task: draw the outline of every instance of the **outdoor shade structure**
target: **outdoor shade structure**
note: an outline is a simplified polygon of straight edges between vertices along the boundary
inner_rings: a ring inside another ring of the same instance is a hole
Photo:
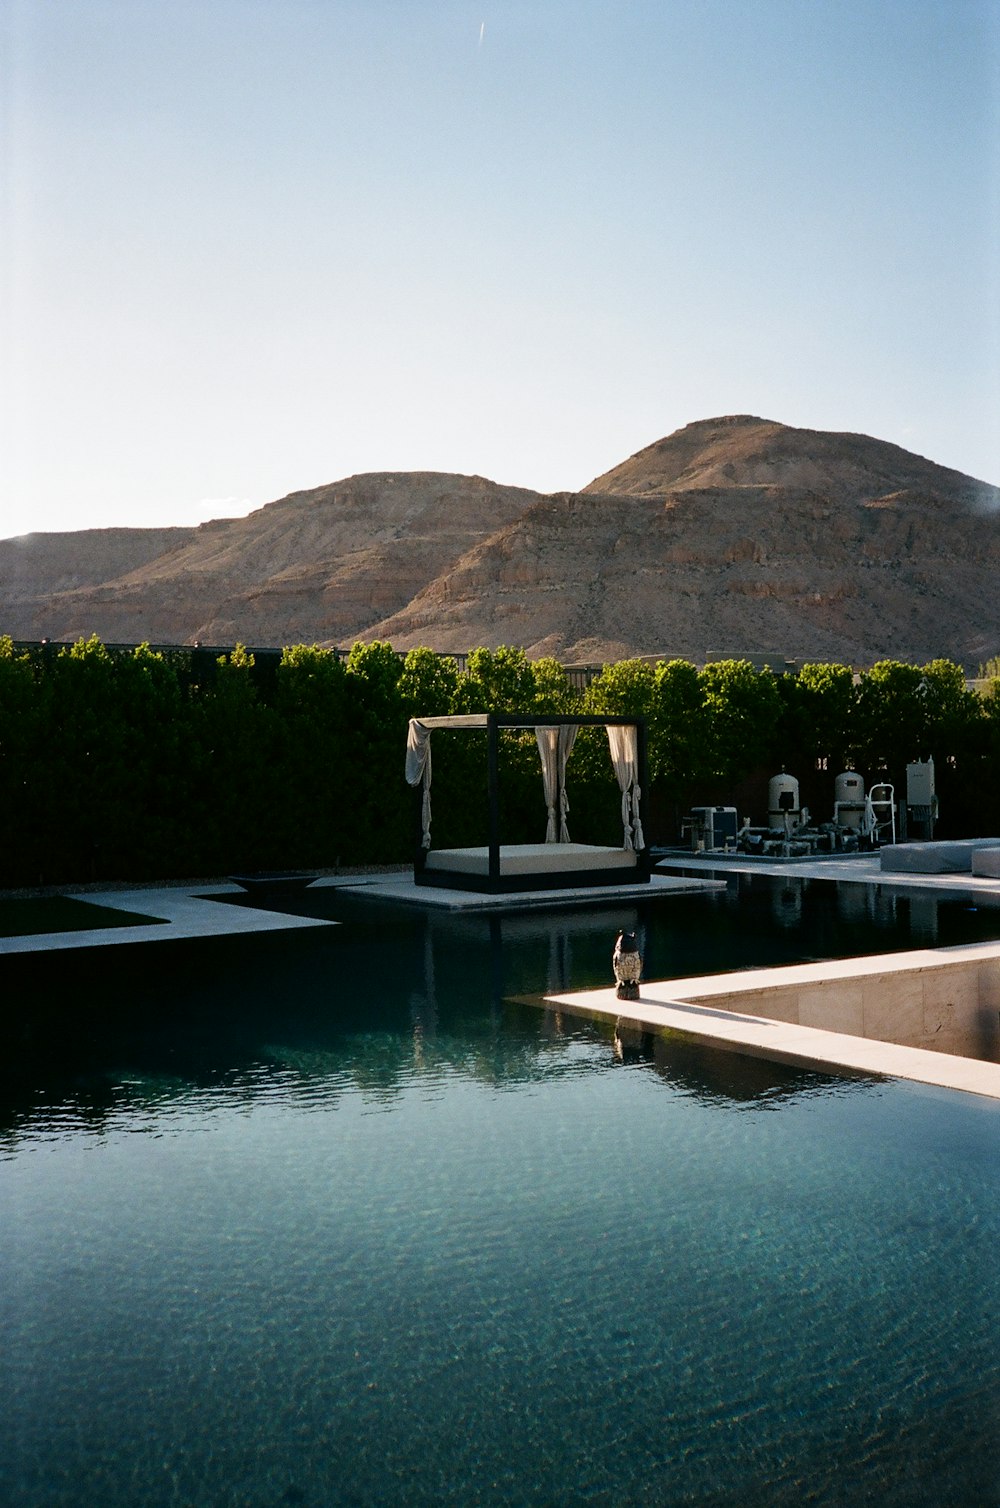
[[[485,713],[411,719],[407,737],[406,778],[419,792],[414,878],[417,884],[495,893],[646,882],[650,875],[650,857],[642,822],[642,800],[647,787],[646,721],[638,718]],[[486,733],[489,841],[485,848],[431,849],[432,733],[437,729]],[[621,797],[622,843],[615,847],[572,842],[568,830],[567,765],[579,728],[604,727]],[[544,843],[503,845],[500,832],[499,743],[501,731],[534,731],[538,745],[541,778],[547,813]]]

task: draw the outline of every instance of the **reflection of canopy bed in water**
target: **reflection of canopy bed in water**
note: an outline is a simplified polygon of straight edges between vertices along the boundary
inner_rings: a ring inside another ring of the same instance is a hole
[[[416,884],[494,893],[647,882],[650,874],[650,858],[640,818],[640,799],[646,784],[646,731],[644,719],[620,717],[549,716],[498,714],[473,714],[410,719],[405,774],[409,785],[421,787],[418,837],[414,876]],[[487,734],[489,841],[485,847],[431,850],[431,735],[435,729],[481,731]],[[579,728],[605,727],[610,753],[621,796],[623,839],[619,847],[572,843],[567,826],[566,766]],[[547,823],[544,844],[501,844],[499,825],[499,733],[508,730],[535,732],[539,750]]]

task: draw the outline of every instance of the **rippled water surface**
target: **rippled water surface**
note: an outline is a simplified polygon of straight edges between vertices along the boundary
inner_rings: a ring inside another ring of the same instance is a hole
[[[621,920],[640,926],[648,954],[684,959],[675,973],[735,965],[742,946],[814,957],[819,932],[828,947],[912,920],[882,901],[858,915],[813,921],[814,897],[759,885],[757,893],[689,903],[668,922],[665,906],[472,920],[399,914],[334,899],[345,925],[319,934],[119,950],[16,974],[4,1004],[0,1114],[0,1503],[26,1505],[541,1504],[998,1504],[995,1444],[1000,1417],[1000,1112],[994,1103],[914,1086],[802,1073],[672,1039],[640,1053],[608,1031],[512,1001],[511,996],[607,980],[610,940]],[[934,916],[935,942],[951,927],[982,924],[945,908]],[[763,941],[762,915],[786,919]]]

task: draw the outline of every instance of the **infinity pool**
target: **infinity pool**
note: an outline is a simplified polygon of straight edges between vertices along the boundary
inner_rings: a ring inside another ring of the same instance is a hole
[[[859,951],[999,932],[998,919],[947,901],[915,918],[883,900],[845,916],[843,896],[758,882],[740,892],[616,909],[469,920],[398,913],[334,896],[342,928],[229,943],[159,944],[11,973],[4,1006],[0,1125],[0,1502],[15,1508],[79,1505],[577,1504],[998,1504],[995,1444],[1000,1417],[1000,1106],[910,1085],[800,1073],[675,1039],[648,1062],[615,1045],[613,1034],[509,998],[607,980],[610,942],[621,921],[636,921],[661,975],[813,955],[853,936]]]

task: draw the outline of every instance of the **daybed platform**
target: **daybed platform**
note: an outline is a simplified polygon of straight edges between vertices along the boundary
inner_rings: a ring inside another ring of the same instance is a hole
[[[649,879],[649,864],[635,851],[569,842],[501,846],[498,855],[499,874],[490,879],[490,847],[432,850],[426,853],[423,869],[416,876],[416,883],[455,889],[489,890],[494,893],[533,889],[546,889],[607,884],[610,878],[639,884]]]
[[[406,779],[420,794],[415,810],[417,836],[414,866],[415,885],[480,892],[489,895],[649,883],[651,864],[640,815],[640,798],[647,783],[646,728],[640,717],[475,713],[411,718],[407,736]],[[431,733],[437,729],[486,734],[489,843],[481,847],[434,850],[431,843]],[[566,767],[580,727],[605,729],[620,802],[623,839],[619,847],[573,843],[567,827]],[[508,844],[501,841],[499,806],[499,740],[502,733],[523,733],[534,732],[540,759],[542,787],[539,815],[545,813],[545,843]]]

